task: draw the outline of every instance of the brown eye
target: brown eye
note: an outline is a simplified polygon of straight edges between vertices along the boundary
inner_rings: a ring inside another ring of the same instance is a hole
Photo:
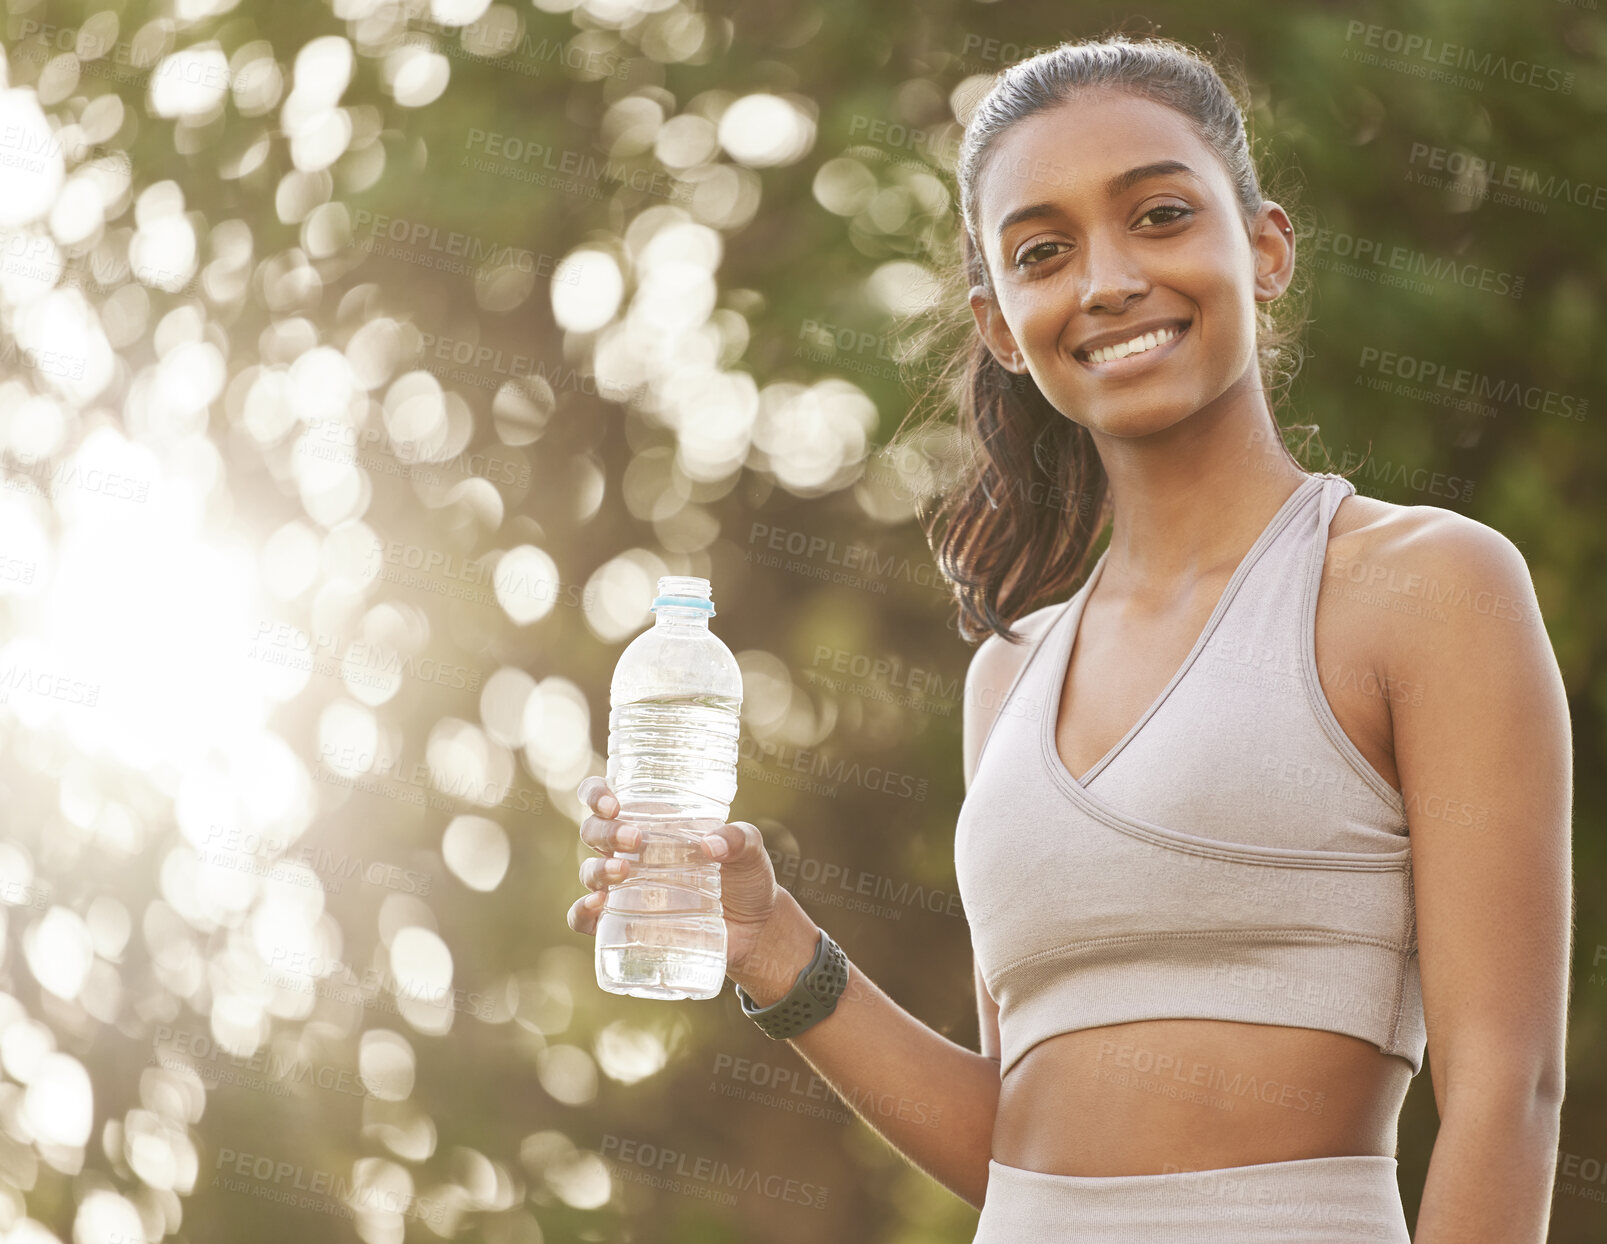
[[[1057,245],[1053,242],[1045,241],[1033,245],[1020,252],[1013,266],[1018,270],[1024,266],[1032,266],[1021,262],[1027,257],[1047,247]]]
[[[1192,209],[1185,208],[1174,205],[1160,205],[1148,210],[1140,220],[1146,219],[1158,212],[1176,213],[1161,221],[1161,225],[1173,223],[1177,220],[1193,214]]]

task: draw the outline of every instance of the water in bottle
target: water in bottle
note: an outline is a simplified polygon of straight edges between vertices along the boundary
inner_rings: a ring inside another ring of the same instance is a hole
[[[620,657],[611,681],[607,781],[620,803],[619,819],[634,822],[643,835],[635,853],[615,852],[632,863],[626,879],[611,886],[596,929],[596,975],[600,987],[610,992],[657,999],[712,998],[721,993],[726,971],[726,935],[720,891],[720,864],[703,855],[697,839],[726,822],[736,790],[742,683],[737,659],[707,625],[714,612],[709,580],[690,576],[663,576],[653,603],[654,625],[635,638]]]

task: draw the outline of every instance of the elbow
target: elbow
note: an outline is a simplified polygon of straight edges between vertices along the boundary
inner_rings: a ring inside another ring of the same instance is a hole
[[[1447,1086],[1443,1114],[1446,1119],[1459,1115],[1487,1120],[1497,1118],[1512,1122],[1529,1121],[1553,1128],[1559,1124],[1566,1080],[1564,1068],[1549,1061],[1543,1064],[1508,1064],[1463,1082],[1452,1080]]]
[[[1547,1065],[1536,1077],[1534,1094],[1537,1105],[1555,1112],[1559,1118],[1566,1091],[1566,1071],[1562,1065]]]

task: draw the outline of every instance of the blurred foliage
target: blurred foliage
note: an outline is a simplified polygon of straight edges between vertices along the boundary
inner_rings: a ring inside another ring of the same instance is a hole
[[[609,675],[663,572],[706,575],[745,678],[743,786],[732,814],[759,824],[801,900],[901,1006],[975,1049],[970,943],[954,894],[952,831],[961,796],[959,687],[969,655],[911,512],[952,445],[879,456],[911,400],[902,323],[952,242],[955,119],[1010,59],[1127,21],[1120,6],[925,0],[920,4],[515,0],[7,0],[0,121],[0,548],[1,932],[0,1228],[6,1241],[367,1239],[969,1241],[976,1213],[902,1160],[741,1016],[734,998],[670,1007],[603,993],[563,913],[580,892],[577,781],[604,768]],[[1607,923],[1600,824],[1607,682],[1601,420],[1603,19],[1592,5],[1152,5],[1159,31],[1207,49],[1219,29],[1246,61],[1269,192],[1292,176],[1315,289],[1308,356],[1281,417],[1313,469],[1347,470],[1363,493],[1465,512],[1509,535],[1527,556],[1570,692],[1578,750],[1578,923],[1563,1166],[1607,1162]],[[1400,1183],[1413,1220],[1437,1117],[1422,1074],[1401,1120]],[[1558,1186],[1553,1241],[1607,1236],[1607,1204]],[[825,877],[875,878],[870,910],[841,905]],[[1423,41],[1471,53],[1452,80],[1433,76]],[[1369,252],[1431,269],[1403,286]]]

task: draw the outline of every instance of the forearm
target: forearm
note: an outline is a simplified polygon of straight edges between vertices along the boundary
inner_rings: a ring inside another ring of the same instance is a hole
[[[900,1008],[850,961],[848,985],[831,1014],[788,1042],[857,1115],[908,1160],[973,1206],[980,1209],[986,1185],[1000,1086],[999,1063],[947,1039]],[[763,944],[735,981],[762,1007],[783,996],[816,950],[817,927],[789,893],[783,891]]]
[[[1485,1094],[1448,1105],[1433,1148],[1417,1222],[1414,1244],[1545,1244],[1560,1134],[1560,1106],[1533,1098],[1519,1102]]]

